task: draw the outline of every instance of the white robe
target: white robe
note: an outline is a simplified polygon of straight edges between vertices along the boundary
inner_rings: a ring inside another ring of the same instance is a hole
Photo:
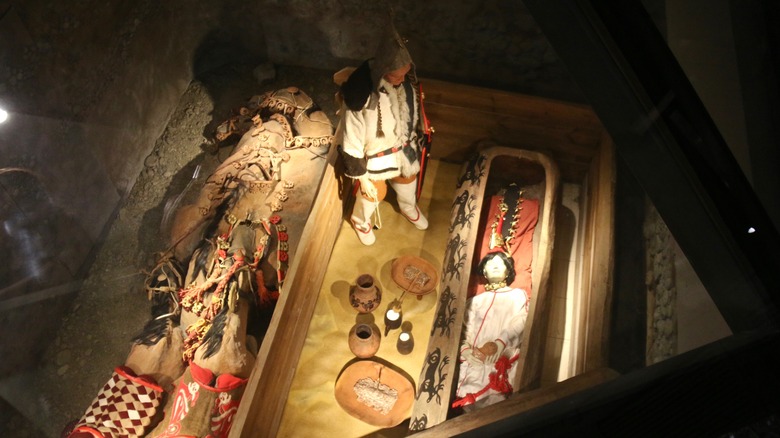
[[[486,291],[467,300],[467,311],[464,321],[465,339],[461,347],[461,352],[468,348],[478,348],[487,342],[503,342],[506,346],[502,355],[511,358],[519,353],[528,312],[528,300],[526,292],[522,289],[510,288],[506,287],[495,291]],[[470,393],[477,393],[489,384],[489,375],[496,371],[494,363],[474,364],[461,357],[456,395],[460,398]],[[491,389],[478,398],[474,406],[486,406],[505,399],[506,395],[497,392]],[[513,382],[518,368],[515,362],[509,370],[509,383]]]

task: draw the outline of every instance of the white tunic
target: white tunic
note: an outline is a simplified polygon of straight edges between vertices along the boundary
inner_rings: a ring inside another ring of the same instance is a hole
[[[372,93],[361,111],[351,111],[344,106],[342,151],[355,158],[361,159],[395,147],[401,146],[409,140],[416,154],[417,146],[415,141],[418,118],[419,106],[416,88],[412,86],[412,106],[409,105],[406,91],[403,85],[395,87],[382,79],[378,88],[380,92]],[[369,178],[373,180],[383,180],[401,175],[406,177],[414,175],[419,172],[419,161],[408,159],[401,150],[378,157],[368,158],[366,165]],[[377,128],[380,122],[380,113],[383,138],[377,138]],[[347,175],[351,177],[357,177],[362,175]],[[412,129],[410,133],[410,116]]]
[[[488,291],[470,298],[467,302],[467,311],[464,321],[465,339],[460,349],[461,353],[467,348],[478,348],[490,341],[503,342],[506,346],[502,355],[511,358],[519,353],[528,312],[528,301],[526,292],[522,289],[505,287],[496,291]],[[477,393],[489,384],[489,375],[496,371],[493,363],[481,364],[474,364],[461,357],[458,379],[457,397],[464,397],[470,393]],[[491,389],[480,397],[475,405],[485,406],[503,400],[506,396]],[[514,363],[509,372],[509,383],[513,382],[518,367]]]

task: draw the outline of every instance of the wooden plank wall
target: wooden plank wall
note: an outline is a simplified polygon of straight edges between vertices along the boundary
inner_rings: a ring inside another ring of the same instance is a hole
[[[517,365],[521,371],[516,377],[516,381],[512,382],[516,392],[522,392],[538,388],[541,383],[543,361],[545,356],[544,347],[547,338],[552,298],[550,291],[551,275],[555,237],[557,210],[560,200],[560,176],[556,163],[547,157],[539,154],[539,161],[544,164],[546,182],[545,186],[544,205],[540,206],[540,221],[537,225],[542,231],[538,243],[538,251],[534,254],[532,276],[533,294],[528,318],[526,322],[524,337],[520,352],[520,359]]]
[[[422,79],[426,112],[435,130],[432,158],[459,163],[472,152],[479,141],[487,140],[501,146],[517,147],[546,153],[557,163],[563,182],[580,183],[589,171],[591,162],[598,148],[603,129],[601,123],[589,107],[514,93],[426,79]]]

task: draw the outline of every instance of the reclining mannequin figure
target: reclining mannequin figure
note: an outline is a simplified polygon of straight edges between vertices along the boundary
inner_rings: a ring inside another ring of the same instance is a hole
[[[478,268],[488,281],[484,292],[469,299],[464,323],[465,335],[460,351],[460,364],[457,387],[457,400],[453,403],[453,407],[463,406],[466,410],[486,406],[505,399],[512,391],[511,383],[517,371],[515,364],[518,358],[528,312],[528,298],[526,290],[510,287],[515,277],[513,260],[501,251],[488,253],[481,261]]]

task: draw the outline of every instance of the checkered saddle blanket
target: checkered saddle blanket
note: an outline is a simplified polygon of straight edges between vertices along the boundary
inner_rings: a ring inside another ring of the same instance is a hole
[[[87,434],[96,437],[107,438],[132,437],[144,437],[148,430],[161,402],[163,391],[150,377],[138,376],[128,367],[120,366],[115,368],[111,377],[98,394],[90,406],[75,426],[71,436]]]

